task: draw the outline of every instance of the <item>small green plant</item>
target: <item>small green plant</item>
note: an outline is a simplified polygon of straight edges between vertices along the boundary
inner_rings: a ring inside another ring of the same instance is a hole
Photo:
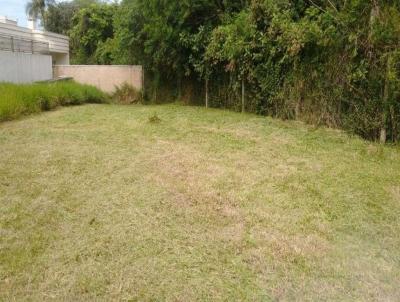
[[[113,94],[113,99],[115,103],[126,105],[142,103],[142,93],[131,85],[127,83],[124,83],[124,84],[116,88],[115,92]]]
[[[161,122],[162,121],[161,118],[160,119],[156,112],[151,116],[149,118],[149,123],[156,124]]]

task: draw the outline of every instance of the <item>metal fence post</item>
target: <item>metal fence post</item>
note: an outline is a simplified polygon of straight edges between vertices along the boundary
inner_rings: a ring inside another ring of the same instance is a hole
[[[209,106],[209,82],[208,78],[206,78],[205,85],[205,91],[206,97],[205,95],[206,100],[205,98],[206,108],[210,107]]]
[[[242,113],[246,112],[245,111],[245,83],[243,78],[242,80]]]

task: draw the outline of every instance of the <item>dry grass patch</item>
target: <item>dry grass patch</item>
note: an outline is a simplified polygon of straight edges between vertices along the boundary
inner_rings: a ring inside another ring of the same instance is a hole
[[[398,148],[374,145],[329,129],[313,129],[300,124],[222,111],[173,105],[161,106],[140,106],[91,105],[63,109],[18,121],[2,123],[0,129],[0,300],[60,300],[221,301],[330,300],[395,301],[400,299],[398,283],[400,276],[400,205],[399,201],[400,155]],[[158,123],[148,123],[155,111],[159,119]]]

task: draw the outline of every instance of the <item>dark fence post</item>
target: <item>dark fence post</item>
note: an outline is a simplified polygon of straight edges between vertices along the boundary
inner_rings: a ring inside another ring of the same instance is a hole
[[[242,80],[242,113],[246,112],[245,111],[245,83],[243,78]]]
[[[208,78],[206,78],[205,85],[206,101],[205,99],[206,107],[207,109],[209,106],[209,82]]]

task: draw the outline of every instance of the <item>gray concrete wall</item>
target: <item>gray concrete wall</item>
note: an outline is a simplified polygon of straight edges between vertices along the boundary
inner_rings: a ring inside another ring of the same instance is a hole
[[[111,93],[115,91],[115,87],[127,83],[131,85],[138,90],[142,90],[143,80],[143,71],[142,66],[116,65],[56,65],[54,68],[54,77],[72,77],[75,81],[79,83],[93,85],[106,92]]]
[[[0,82],[23,83],[29,83],[37,81],[43,81],[52,79],[52,57],[48,55],[30,54],[15,52],[0,51]]]

